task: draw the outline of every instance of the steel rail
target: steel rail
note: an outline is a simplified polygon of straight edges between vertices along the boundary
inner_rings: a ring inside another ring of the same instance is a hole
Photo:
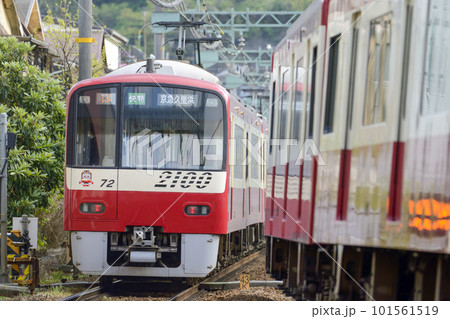
[[[265,249],[261,250],[257,251],[227,267],[215,274],[207,278],[194,286],[184,290],[167,300],[174,301],[190,300],[206,291],[202,288],[204,284],[214,282],[226,281],[237,274],[241,270],[265,254]],[[119,286],[117,285],[123,281],[117,279],[112,286],[108,287],[101,286],[92,288],[84,291],[67,297],[60,301],[82,301],[95,300],[99,298],[99,296],[106,294],[114,285]]]
[[[192,298],[202,293],[202,291],[199,286],[206,283],[214,282],[223,281],[227,280],[238,273],[241,269],[247,266],[253,262],[258,258],[265,254],[265,250],[262,249],[244,258],[229,266],[208,278],[196,285],[185,290],[169,299],[169,301],[183,301],[192,300]]]
[[[43,284],[36,287],[36,289],[40,289],[42,290],[59,287],[72,288],[87,288],[92,286],[92,282],[84,281],[86,282],[70,281],[66,281],[68,282],[64,282],[49,284]],[[99,286],[95,283],[95,287]]]
[[[89,289],[82,292],[78,293],[75,294],[62,299],[61,301],[84,301],[95,300],[102,295],[106,294],[113,286],[119,284],[122,280],[118,280],[114,282],[113,281],[112,286],[104,287],[106,286],[100,286]]]

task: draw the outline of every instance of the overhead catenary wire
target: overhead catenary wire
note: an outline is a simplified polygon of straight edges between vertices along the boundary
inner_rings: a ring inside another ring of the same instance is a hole
[[[187,11],[187,7],[183,1],[179,6],[173,6],[172,8],[176,9],[180,15],[181,16],[187,21],[190,21],[190,18],[188,17],[183,13]],[[198,39],[203,38],[204,38],[194,27],[190,27],[189,29],[194,38]],[[202,46],[203,46],[207,49],[213,50],[216,49],[221,41],[216,42],[218,43],[211,44],[207,44],[203,43]],[[218,28],[220,29],[218,26],[212,23],[206,23]],[[217,34],[213,28],[213,31],[217,37]]]
[[[242,52],[242,47],[238,50],[235,44],[229,41],[233,47],[236,52],[229,50],[223,43],[224,38],[222,40],[210,45],[204,43],[202,44],[205,48],[213,50],[217,49],[220,46],[222,50],[224,50],[226,54],[233,56],[239,56]],[[211,18],[208,11],[206,4],[203,0],[201,0],[202,2],[203,9],[206,15],[208,25],[213,26],[213,32],[217,38],[222,38],[222,35],[224,35],[224,31],[220,27],[220,26],[212,22]],[[198,34],[198,31],[193,28],[190,29],[195,38],[201,38],[202,36]],[[257,83],[252,74],[249,74],[249,78],[253,83]],[[243,55],[245,61],[245,65],[248,66],[248,62],[246,57],[247,56]],[[218,29],[221,34],[216,33]]]
[[[205,44],[203,44],[206,48],[211,49],[216,49],[220,46],[225,52],[227,54],[233,56],[237,56],[241,54],[243,49],[241,47],[238,51],[236,45],[230,41],[230,43],[232,43],[233,47],[236,52],[233,52],[228,49],[223,43],[223,41],[219,41],[214,44],[215,45],[210,45],[209,47]],[[219,25],[213,23],[209,14],[206,4],[204,0],[201,0],[204,11],[208,20],[208,24],[214,26],[220,31],[223,36],[224,33],[222,29],[221,29]],[[253,83],[257,83],[256,79],[255,79],[251,73],[250,74],[249,72],[248,77]],[[245,66],[249,67],[248,66],[248,62],[247,59],[245,55],[243,55],[244,60],[245,62]],[[221,36],[217,34],[217,30],[213,28],[213,31],[216,36],[217,37],[221,37]],[[193,32],[197,32],[196,30]]]

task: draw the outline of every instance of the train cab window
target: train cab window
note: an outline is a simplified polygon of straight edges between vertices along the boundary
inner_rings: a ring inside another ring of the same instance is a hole
[[[75,152],[75,165],[80,166],[92,166],[115,167],[116,135],[117,94],[117,88],[100,88],[102,89],[86,90],[81,92],[76,95],[76,129]]]
[[[335,102],[336,90],[338,65],[338,61],[339,41],[340,34],[335,36],[330,39],[330,43],[328,63],[327,88],[326,97],[325,111],[324,126],[324,134],[333,132],[333,125]]]
[[[129,168],[156,169],[225,170],[225,146],[224,103],[217,95],[201,91],[182,88],[139,86],[128,86],[124,88],[123,103],[122,167]]]
[[[294,108],[294,114],[291,116],[292,120],[292,138],[298,141],[300,138],[301,125],[303,106],[303,79],[305,71],[303,67],[303,58],[298,60],[296,65],[295,82]]]
[[[391,38],[391,13],[371,21],[369,43],[369,52],[367,74],[365,102],[363,124],[368,125],[379,123],[385,121],[388,98],[388,89],[390,84],[389,73],[390,40]]]

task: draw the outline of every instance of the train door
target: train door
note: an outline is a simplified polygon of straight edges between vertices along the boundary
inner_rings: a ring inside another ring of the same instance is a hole
[[[321,123],[319,132],[321,157],[326,158],[326,164],[319,171],[317,191],[316,216],[317,222],[315,226],[316,240],[323,241],[335,241],[344,226],[336,222],[336,207],[339,211],[340,199],[346,184],[342,182],[343,165],[346,159],[345,142],[347,130],[348,104],[345,100],[348,84],[348,66],[344,72],[343,62],[353,63],[355,56],[351,54],[352,47],[347,45],[346,39],[351,43],[352,32],[345,32],[351,24],[356,31],[356,25],[350,16],[349,20],[340,18],[335,19],[331,14],[328,21],[327,43],[325,67],[323,80],[324,88],[322,96],[323,100],[323,111],[321,115]],[[328,196],[330,189],[333,194],[338,194],[338,196]]]
[[[283,237],[284,235],[287,215],[285,206],[286,204],[285,200],[287,183],[288,153],[289,139],[288,141],[290,98],[291,68],[290,66],[283,66],[281,69],[281,81],[280,94],[278,98],[278,111],[279,117],[277,135],[277,149],[275,159],[275,164],[274,203],[274,214],[276,217],[275,229],[274,230],[279,236]]]
[[[259,133],[256,127],[250,125],[249,135],[249,139],[247,140],[249,157],[248,156],[249,166],[249,179],[248,183],[249,189],[249,200],[247,205],[249,210],[249,218],[253,224],[253,222],[259,222],[259,218],[258,218],[261,207],[260,206],[260,193],[259,191],[262,187],[262,182],[260,178],[260,174],[261,152],[261,142],[259,137]]]
[[[307,86],[307,93],[303,126],[304,132],[300,157],[301,169],[301,174],[300,179],[301,189],[299,205],[301,231],[299,235],[299,239],[304,242],[312,242],[313,210],[315,191],[315,183],[317,171],[317,165],[313,150],[316,144],[314,137],[315,126],[317,114],[320,109],[317,96],[319,96],[317,85],[319,83],[317,75],[320,74],[321,66],[321,58],[318,62],[318,44],[312,45],[312,41],[309,42],[308,57]]]
[[[230,143],[228,143],[228,158],[227,162],[228,166],[228,179],[229,177],[228,186],[228,228],[231,228],[230,223],[232,222],[233,208],[233,185],[234,163],[235,154],[234,131],[234,121],[235,115],[230,111],[230,117],[229,115],[230,122],[229,126],[230,130],[228,140],[229,138]],[[232,108],[230,100],[230,105],[229,107],[231,111]]]
[[[407,101],[407,109],[402,111],[402,118],[406,118],[409,126],[405,157],[407,167],[405,171],[408,189],[403,192],[408,198],[409,210],[408,225],[410,233],[416,235],[418,244],[428,247],[426,240],[444,243],[433,248],[443,251],[449,251],[450,244],[447,240],[450,228],[449,217],[449,211],[443,207],[450,207],[449,191],[450,187],[450,109],[449,105],[450,97],[450,61],[448,47],[450,40],[450,25],[441,21],[447,21],[450,14],[450,8],[447,2],[434,0],[425,4],[419,1],[415,2],[413,18],[419,20],[413,22],[414,27],[418,23],[426,28],[413,28],[411,47],[419,47],[423,50],[414,54],[415,50],[411,52],[411,73],[406,75],[409,80],[409,89],[406,95]]]
[[[267,200],[266,226],[265,224],[266,234],[281,237],[281,223],[284,199],[285,176],[286,158],[285,154],[286,152],[284,140],[285,141],[288,100],[287,92],[288,86],[287,82],[289,78],[289,69],[284,66],[280,66],[273,69],[273,77],[275,78],[272,89],[272,105],[270,124],[269,168],[267,176],[268,179]],[[278,64],[283,50],[274,53],[274,64]],[[283,81],[286,85],[286,90],[283,89]]]
[[[413,9],[412,2],[406,4],[404,21],[403,42],[404,43],[401,61],[401,82],[399,102],[399,107],[396,114],[398,126],[394,142],[393,149],[391,172],[389,193],[388,210],[388,220],[393,221],[400,221],[402,208],[401,208],[403,184],[404,160],[405,142],[406,106],[408,85],[411,38],[411,33],[413,18]]]
[[[293,56],[294,74],[292,90],[292,107],[290,119],[290,129],[289,138],[291,142],[289,146],[289,160],[288,177],[286,195],[286,210],[289,215],[287,232],[291,234],[290,238],[296,238],[300,232],[300,210],[301,180],[303,166],[303,162],[299,160],[302,145],[301,138],[303,123],[302,124],[304,109],[304,91],[305,73],[303,51],[300,57]]]
[[[345,122],[343,132],[343,143],[340,156],[339,176],[338,183],[338,191],[336,215],[336,220],[347,220],[348,195],[350,180],[351,152],[351,138],[350,136],[352,128],[352,118],[354,103],[355,78],[356,74],[356,63],[358,55],[358,21],[360,16],[360,12],[357,13],[353,14],[352,24],[353,24],[352,32],[351,51],[351,59],[349,65],[350,71],[348,85],[348,99],[345,117],[343,119]]]
[[[271,87],[270,117],[269,122],[270,123],[269,130],[268,153],[266,159],[267,163],[266,170],[266,184],[265,209],[265,234],[268,235],[272,234],[273,227],[274,205],[275,207],[274,198],[275,161],[275,154],[276,146],[273,145],[274,140],[276,137],[275,130],[277,126],[276,124],[276,120],[278,116],[276,110],[275,103],[278,90],[277,85],[277,68],[273,68],[273,81]],[[274,53],[272,59],[274,64],[276,62],[275,58],[278,56]]]
[[[250,144],[249,140],[250,136],[250,126],[246,123],[244,126],[244,139],[242,143],[244,147],[244,174],[243,179],[244,177],[243,184],[243,201],[242,216],[244,220],[248,219],[250,212],[250,195],[251,197],[250,190],[251,179],[250,162],[251,158],[250,157],[249,148]]]
[[[244,208],[245,188],[245,178],[246,170],[245,159],[246,151],[245,138],[246,136],[245,125],[239,110],[237,114],[233,115],[233,137],[234,157],[232,165],[232,216],[231,216],[233,228],[231,229],[239,229],[243,225],[245,206]]]
[[[259,191],[260,197],[260,208],[259,212],[260,216],[260,222],[264,222],[265,213],[266,209],[266,201],[267,179],[267,170],[268,164],[267,162],[268,158],[267,154],[268,144],[268,138],[265,132],[268,129],[264,126],[262,126],[262,131],[259,135],[260,139],[260,154],[259,152],[260,160],[259,166],[260,176],[260,187]]]
[[[296,48],[291,44],[290,64],[289,95],[288,115],[286,121],[286,160],[285,177],[284,196],[282,220],[282,232],[283,238],[296,238],[298,208],[299,186],[299,163],[297,160],[299,156],[301,147],[299,142],[300,136],[301,117],[302,111],[302,85],[304,69],[300,66],[301,60],[296,60],[295,54]]]
[[[352,155],[341,162],[341,175],[340,182],[345,183],[349,178],[351,197],[345,189],[339,194],[340,198],[337,219],[352,218],[355,222],[353,227],[348,226],[347,233],[364,242],[371,239],[380,237],[380,231],[390,231],[401,228],[399,211],[395,208],[396,199],[390,197],[389,190],[398,189],[392,176],[401,173],[402,167],[401,163],[402,157],[396,152],[400,129],[399,112],[401,81],[398,75],[402,75],[404,45],[402,23],[395,24],[393,12],[397,12],[399,4],[388,4],[375,8],[359,18],[359,35],[354,31],[359,50],[352,53],[357,55],[355,78],[350,84],[354,86],[350,99],[351,103],[355,106],[349,118],[349,125],[351,129],[351,134],[347,133],[346,150],[351,143],[351,151],[344,155]],[[350,176],[350,164],[355,166],[355,174]],[[349,197],[354,198],[354,202],[346,203]],[[400,234],[395,240],[402,241]]]

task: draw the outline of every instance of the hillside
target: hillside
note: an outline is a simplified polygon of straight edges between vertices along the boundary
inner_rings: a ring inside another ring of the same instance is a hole
[[[138,32],[143,25],[151,21],[151,14],[155,6],[150,0],[93,0],[93,5],[94,25],[111,28],[122,34],[130,39],[130,43],[139,47],[143,47],[143,39],[138,36]],[[197,1],[201,4],[202,11],[204,2],[208,11],[229,11],[232,7],[236,11],[244,11],[248,8],[253,11],[303,11],[312,0],[257,0],[185,0],[186,9],[193,9],[197,7]],[[251,30],[251,34],[245,34],[246,40],[246,48],[256,49],[259,47],[265,47],[266,44],[276,44],[282,37],[284,33],[274,29],[261,29],[257,30]],[[56,17],[60,11],[57,6],[63,6],[68,7],[71,12],[76,13],[78,9],[77,2],[68,0],[40,0],[40,5],[41,13],[45,14],[49,7]],[[151,49],[153,41],[150,32],[147,32],[148,37],[148,44]],[[169,11],[175,10],[163,9]],[[163,0],[168,3],[168,0]]]

